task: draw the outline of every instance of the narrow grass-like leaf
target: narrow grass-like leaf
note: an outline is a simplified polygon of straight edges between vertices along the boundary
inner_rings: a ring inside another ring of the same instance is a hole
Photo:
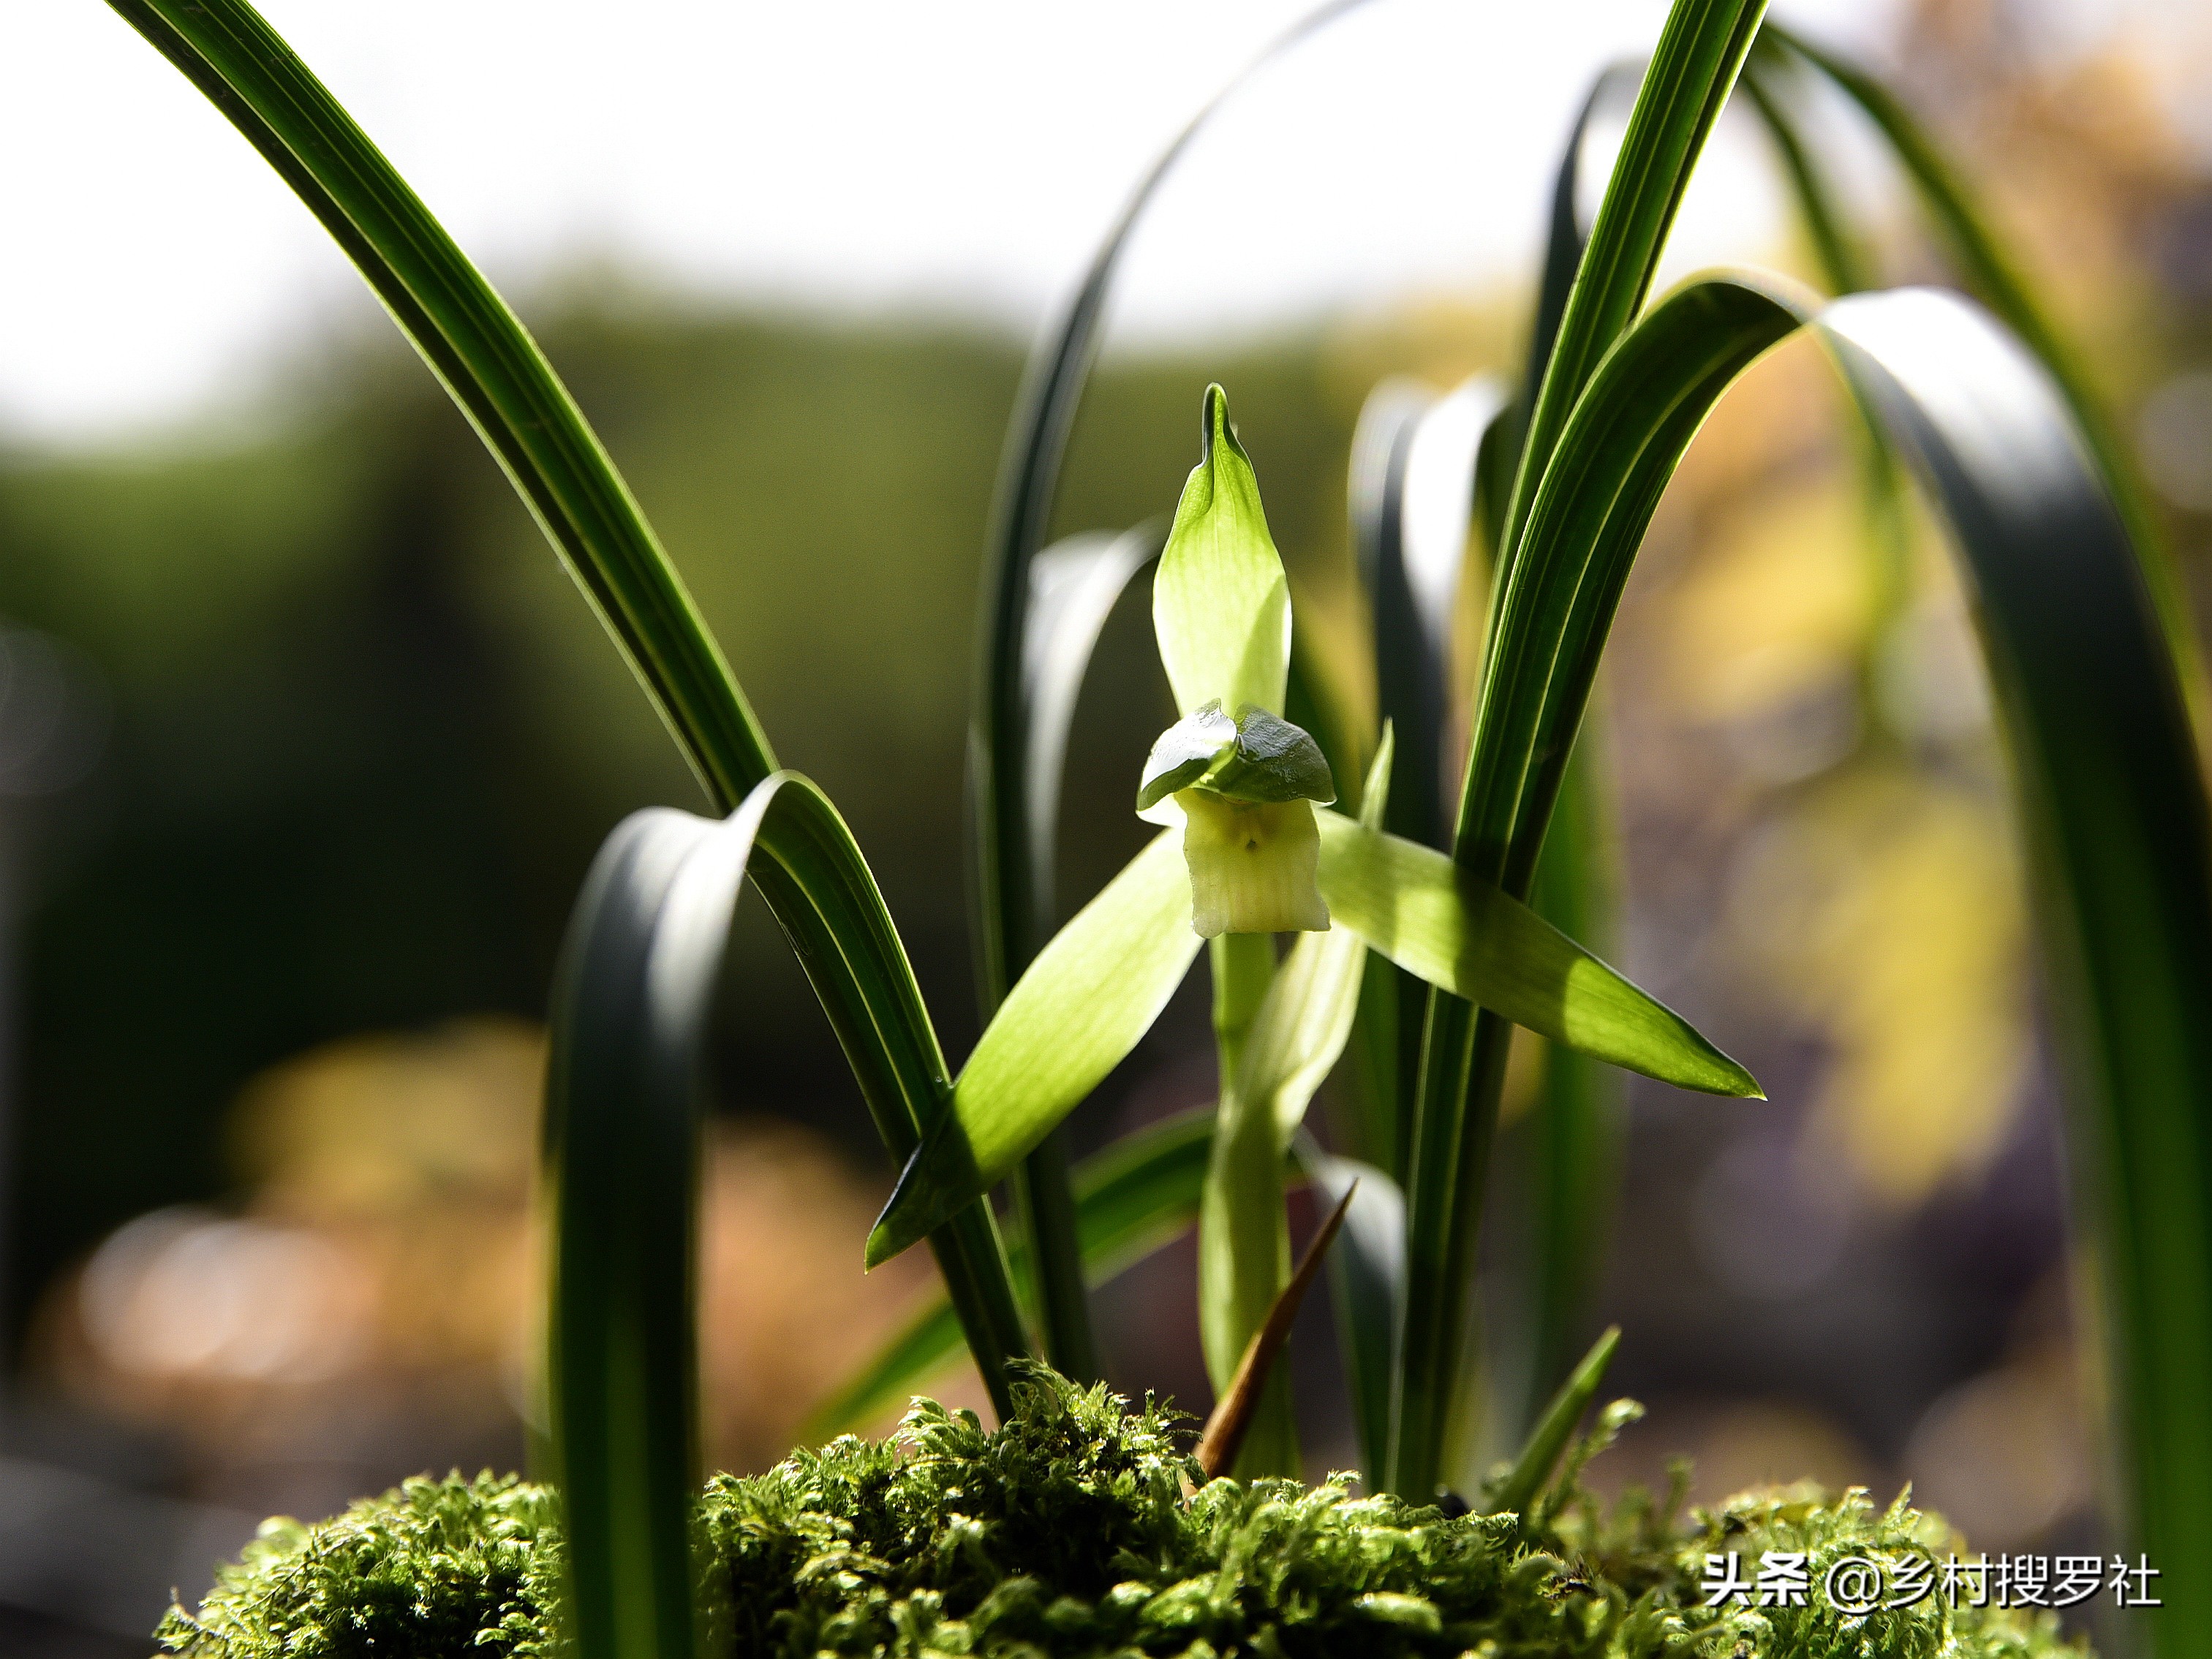
[[[1493,620],[1454,855],[1462,871],[1515,896],[1525,895],[1627,570],[1674,467],[1713,403],[1737,374],[1795,327],[1802,304],[1770,283],[1721,276],[1687,283],[1644,316],[1598,368],[1559,441],[1528,515],[1522,557],[1505,575]],[[1392,1490],[1422,1496],[1435,1487],[1455,1394],[1468,1283],[1509,1035],[1502,1009],[1477,1015],[1464,1000],[1439,995],[1430,1005],[1409,1193],[1409,1310],[1393,1431]]]
[[[1437,852],[1363,827],[1334,811],[1322,811],[1322,887],[1337,925],[1429,982],[1570,1047],[1686,1088],[1736,1097],[1758,1095],[1756,1080],[1675,1014],[1586,951],[1528,908]]]
[[[1030,867],[1033,913],[1048,921],[1053,908],[1060,791],[1076,706],[1100,632],[1128,585],[1159,553],[1165,538],[1166,523],[1157,520],[1118,535],[1095,534],[1073,537],[1045,550],[1031,563],[1023,693]]]
[[[1497,1488],[1486,1495],[1491,1512],[1522,1514],[1542,1488],[1597,1392],[1620,1339],[1619,1326],[1607,1328],[1552,1398],[1517,1458]]]
[[[1189,926],[1189,883],[1177,831],[1158,836],[1053,939],[1005,1000],[960,1073],[948,1113],[909,1163],[868,1241],[867,1261],[872,1266],[900,1252],[995,1183],[1133,1049],[1182,981],[1200,942]]]
[[[1349,489],[1355,548],[1371,611],[1371,653],[1381,720],[1397,732],[1401,751],[1385,830],[1425,846],[1448,848],[1447,775],[1456,775],[1453,623],[1470,556],[1469,537],[1481,455],[1513,419],[1503,384],[1492,375],[1476,375],[1440,399],[1409,392],[1404,382],[1388,382],[1371,395],[1356,434]],[[1428,986],[1395,964],[1377,963],[1361,981],[1359,1105],[1368,1119],[1359,1140],[1399,1170],[1399,1152],[1410,1142],[1410,1103]]]
[[[1083,1268],[1089,1285],[1103,1284],[1187,1231],[1196,1219],[1213,1126],[1213,1110],[1210,1106],[1180,1114],[1121,1139],[1075,1165],[1072,1181]],[[862,1430],[896,1410],[962,1352],[961,1327],[948,1300],[934,1297],[812,1412],[799,1437],[805,1443],[819,1443],[840,1433]],[[1030,1272],[1025,1248],[1018,1242],[1008,1251],[1016,1282],[1026,1287]]]
[[[111,0],[113,9],[191,79],[266,159],[333,236],[489,447],[624,654],[712,797],[726,810],[775,767],[773,753],[718,647],[617,471],[565,387],[518,319],[365,134],[275,32],[244,0]]]
[[[729,810],[775,769],[775,757],[726,663],[613,464],[527,331],[336,100],[244,0],[112,0],[114,9],[192,81],[275,168],[336,240],[490,448],[636,672],[712,799]],[[810,975],[894,1158],[902,1159],[943,1102],[945,1067],[902,946],[850,833],[824,799],[817,811],[771,813],[760,838],[769,858],[753,877]],[[995,1401],[1006,1409],[1005,1358],[1027,1351],[992,1217],[981,1206],[933,1242]],[[837,934],[839,915],[860,931]]]
[[[1820,324],[1863,398],[1880,410],[1952,527],[1966,564],[2022,810],[2070,1095],[2070,1139],[2102,1277],[2117,1413],[2138,1544],[2154,1563],[2212,1560],[2212,823],[2180,679],[2125,527],[2099,479],[2053,378],[1987,316],[1956,297],[1923,290],[1856,296],[1830,307]],[[2164,1658],[2212,1652],[2212,1603],[2201,1577],[2175,1576],[2154,1639]]]
[[[764,781],[722,824],[659,808],[633,816],[608,841],[580,898],[556,979],[546,1118],[546,1188],[552,1200],[548,1372],[552,1457],[566,1501],[571,1615],[585,1656],[655,1655],[680,1659],[692,1650],[689,1526],[696,1480],[695,1250],[699,1074],[732,912],[754,853],[773,832],[811,856],[787,854],[800,890],[832,934],[862,950],[872,935],[891,935],[865,870],[847,860],[849,839],[824,797],[803,778],[784,772]],[[975,1291],[939,1249],[963,1327],[978,1316]],[[991,1222],[980,1207],[950,1231]],[[1012,1296],[982,1316],[1012,1317]],[[996,1255],[994,1234],[977,1241]]]
[[[1604,1247],[1625,1147],[1619,1073],[1564,1045],[1551,1044],[1545,1053],[1540,1097],[1526,1134],[1528,1189],[1525,1301],[1529,1362],[1524,1412],[1533,1417],[1538,1398],[1568,1366],[1570,1342],[1584,1314]],[[1568,935],[1594,951],[1609,951],[1618,877],[1614,851],[1605,829],[1604,786],[1592,750],[1600,735],[1588,719],[1574,748],[1530,895],[1532,909]],[[1586,236],[1580,205],[1583,150],[1599,111],[1636,90],[1644,70],[1640,62],[1623,61],[1608,67],[1594,83],[1573,126],[1556,174],[1544,264],[1519,404],[1525,412],[1544,377]]]
[[[784,782],[763,823],[759,842],[769,860],[756,860],[751,875],[764,893],[787,891],[786,930],[836,1031],[893,1163],[904,1165],[931,1127],[950,1116],[952,1083],[902,941],[856,841],[827,796],[805,779],[782,774]],[[941,1218],[929,1241],[995,1407],[1002,1414],[1012,1406],[1004,1360],[1027,1351],[995,1218],[979,1194],[977,1201]]]
[[[1518,578],[1538,498],[1551,476],[1553,454],[1600,364],[1642,306],[1689,178],[1765,15],[1765,0],[1677,0],[1655,49],[1534,396],[1498,537],[1482,674],[1489,685],[1504,612]],[[1472,1261],[1510,1034],[1506,1021],[1439,993],[1427,1003],[1408,1169],[1408,1313],[1393,1389],[1392,1449],[1384,1480],[1391,1490],[1422,1497],[1435,1486],[1455,1401]],[[1454,844],[1455,854],[1479,873],[1498,878],[1492,849],[1469,838],[1468,815],[1487,697],[1485,691]]]
[[[1767,131],[1790,187],[1822,280],[1832,294],[1839,296],[1874,287],[1874,274],[1864,249],[1846,222],[1833,186],[1799,125],[1796,110],[1797,84],[1796,63],[1778,42],[1779,27],[1763,32],[1745,66],[1741,84],[1753,109]]]
[[[1769,33],[1763,33],[1747,63],[1742,85],[1774,145],[1826,288],[1838,298],[1875,287],[1875,270],[1864,248],[1845,222],[1835,186],[1799,122],[1802,89],[1815,73]],[[1862,702],[1877,720],[1884,704],[1876,683],[1882,648],[1909,599],[1912,546],[1906,479],[1878,421],[1862,422],[1854,435],[1865,504],[1866,529],[1872,560],[1866,651],[1861,663]]]
[[[1448,838],[1443,799],[1444,754],[1451,716],[1449,665],[1453,617],[1458,598],[1474,490],[1477,455],[1486,430],[1505,407],[1504,390],[1494,377],[1478,374],[1441,398],[1432,398],[1400,381],[1387,381],[1370,395],[1355,435],[1348,491],[1355,550],[1373,617],[1373,654],[1380,715],[1396,730],[1404,761],[1394,782],[1390,817],[1382,829],[1441,848]]]
[[[1598,363],[1642,307],[1690,175],[1765,15],[1765,0],[1677,0],[1648,65],[1608,187],[1584,248],[1534,397],[1500,544],[1499,586],[1517,560],[1522,529],[1568,416]]]
[[[2019,343],[1966,301],[1925,291],[1852,296],[1825,310],[1787,290],[1723,276],[1688,285],[1638,324],[1605,362],[1561,441],[1530,520],[1528,550],[1503,612],[1462,834],[1510,880],[1524,878],[1627,566],[1662,484],[1698,422],[1735,374],[1802,318],[1813,318],[1946,512],[1968,568],[2045,902],[2045,953],[2069,1054],[2076,1151],[2101,1236],[2131,1474],[2146,1547],[2188,1559],[2212,1547],[2212,1426],[2197,1405],[2212,1389],[2212,1137],[2201,1103],[2212,1097],[2212,1028],[2199,1016],[2212,996],[2212,826],[2178,673],[2126,535],[2052,383]],[[1419,1320],[1422,1236],[1415,1230],[1412,1308]],[[1402,1459],[1407,1418],[1401,1408],[1394,1455]]]
[[[1291,611],[1287,579],[1268,530],[1254,470],[1233,429],[1225,395],[1218,385],[1206,388],[1201,415],[1203,452],[1182,492],[1153,583],[1155,629],[1163,660],[1179,708],[1186,715],[1212,702],[1234,718],[1249,706],[1279,713],[1283,706],[1291,641]]]
[[[1589,229],[1582,223],[1581,207],[1584,150],[1598,114],[1623,98],[1639,93],[1648,67],[1642,59],[1623,59],[1611,64],[1597,76],[1577,114],[1555,173],[1538,295],[1519,398],[1520,415],[1516,431],[1516,465],[1531,410],[1549,367],[1570,298],[1582,263]]]
[[[689,1529],[697,1471],[695,1314],[700,1060],[727,928],[770,789],[720,824],[662,808],[635,814],[610,837],[586,882],[563,951],[554,1000],[545,1127],[545,1187],[550,1199],[548,1382],[552,1461],[567,1505],[567,1617],[582,1656],[690,1659],[696,1648]]]
[[[1396,1322],[1404,1292],[1405,1216],[1402,1190],[1387,1174],[1369,1164],[1328,1154],[1310,1133],[1300,1133],[1292,1149],[1309,1180],[1324,1201],[1335,1205],[1353,1193],[1342,1237],[1328,1258],[1333,1299],[1342,1359],[1350,1387],[1364,1468],[1372,1479],[1388,1448],[1391,1358],[1397,1341]]]

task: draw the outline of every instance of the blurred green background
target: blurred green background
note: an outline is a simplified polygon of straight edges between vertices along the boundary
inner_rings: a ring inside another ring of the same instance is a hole
[[[140,1210],[228,1193],[223,1115],[247,1078],[319,1042],[484,1010],[538,1018],[566,913],[596,845],[619,817],[643,803],[701,804],[673,747],[494,465],[428,379],[398,349],[360,349],[250,440],[10,465],[0,477],[0,611],[67,644],[103,729],[92,776],[33,817],[34,885],[24,913],[23,1113],[11,1321],[61,1265]],[[1002,338],[902,328],[832,327],[797,319],[679,318],[635,295],[566,302],[542,333],[690,582],[785,761],[826,786],[868,848],[953,1047],[973,1040],[957,842],[971,615],[982,521],[1020,354]],[[1285,546],[1341,551],[1344,452],[1357,406],[1330,397],[1315,354],[1282,351],[1107,374],[1087,415],[1064,514],[1070,527],[1121,526],[1170,507],[1192,452],[1197,393],[1212,374],[1237,385],[1243,428],[1270,458],[1270,508]],[[827,1029],[767,923],[748,933],[729,1018],[738,1103],[810,1114],[859,1132]]]

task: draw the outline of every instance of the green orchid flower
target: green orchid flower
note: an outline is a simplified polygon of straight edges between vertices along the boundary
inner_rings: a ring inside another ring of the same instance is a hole
[[[1139,817],[1164,823],[1182,823],[1184,854],[1192,884],[1194,931],[1200,936],[1328,930],[1328,914],[1317,886],[1319,838],[1312,805],[1334,801],[1332,772],[1317,743],[1301,728],[1265,709],[1248,703],[1231,720],[1215,698],[1162,733],[1149,756],[1137,799]]]
[[[1282,716],[1292,621],[1287,577],[1267,526],[1253,465],[1236,436],[1221,387],[1205,393],[1202,458],[1185,486],[1154,581],[1154,623],[1160,654],[1182,717],[1155,743],[1139,781],[1137,811],[1164,830],[1059,932],[1014,986],[960,1073],[949,1105],[914,1154],[867,1243],[869,1266],[902,1251],[997,1182],[1132,1051],[1183,979],[1202,939],[1210,943],[1222,1087],[1200,1228],[1201,1328],[1216,1387],[1224,1385],[1288,1270],[1281,1178],[1284,1152],[1346,1042],[1368,951],[1556,1042],[1686,1088],[1736,1097],[1759,1094],[1753,1078],[1674,1013],[1496,887],[1469,876],[1443,854],[1381,830],[1392,747],[1386,730],[1370,768],[1358,819],[1337,812],[1331,768],[1313,738]],[[1287,1396],[1278,1390],[1248,1439],[1240,1470],[1292,1468]],[[1298,936],[1279,965],[1274,935]]]
[[[1192,888],[1194,929],[1200,937],[1326,930],[1329,916],[1317,885],[1319,841],[1312,805],[1336,799],[1329,764],[1312,737],[1281,716],[1287,679],[1292,619],[1286,575],[1268,532],[1254,470],[1230,422],[1225,394],[1212,386],[1203,404],[1204,455],[1183,490],[1154,583],[1154,623],[1162,659],[1182,717],[1159,737],[1147,760],[1136,800],[1139,816],[1182,830]]]

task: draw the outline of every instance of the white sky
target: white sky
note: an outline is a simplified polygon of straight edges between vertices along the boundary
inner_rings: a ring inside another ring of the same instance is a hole
[[[1188,112],[1311,0],[1119,0],[1112,7],[1054,0],[811,0],[797,6],[741,0],[266,0],[266,11],[496,281],[520,290],[565,261],[606,259],[707,295],[764,297],[835,307],[908,306],[995,318],[1026,332],[1078,270],[1133,177]],[[1118,337],[1139,340],[1242,325],[1529,269],[1556,144],[1596,67],[1650,43],[1665,14],[1661,0],[1580,0],[1543,6],[1376,0],[1241,94],[1182,170],[1129,264]],[[373,319],[374,305],[315,222],[197,92],[97,0],[9,0],[9,48],[0,65],[0,211],[9,231],[0,267],[0,430],[33,442],[76,442],[162,422],[248,384],[289,343]],[[1755,252],[1779,221],[1757,155],[1722,146],[1707,166],[1680,237],[1684,261]],[[1794,0],[1777,11],[1825,38],[1876,52],[1896,0]]]

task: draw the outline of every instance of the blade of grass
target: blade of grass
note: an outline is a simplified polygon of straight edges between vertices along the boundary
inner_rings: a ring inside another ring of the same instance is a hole
[[[1479,374],[1440,399],[1399,381],[1386,382],[1370,394],[1355,436],[1348,492],[1356,555],[1371,611],[1370,648],[1381,717],[1398,732],[1407,761],[1393,795],[1389,831],[1425,846],[1446,848],[1445,778],[1453,771],[1452,626],[1468,562],[1469,532],[1482,450],[1495,426],[1510,418],[1503,388],[1494,377]],[[1361,1144],[1397,1170],[1410,1134],[1410,1084],[1419,1064],[1418,1039],[1427,987],[1406,969],[1376,964],[1374,986],[1364,985],[1358,1048],[1363,1055]]]
[[[1528,1364],[1526,1412],[1567,1363],[1574,1328],[1582,1322],[1601,1260],[1624,1151],[1620,1078],[1598,1062],[1561,1044],[1546,1049],[1540,1093],[1528,1132],[1528,1285],[1524,1288]],[[1563,932],[1598,949],[1607,949],[1617,905],[1618,878],[1614,850],[1605,830],[1606,794],[1594,753],[1601,735],[1588,715],[1569,760],[1562,793],[1530,892],[1532,909]],[[1640,83],[1644,66],[1632,60],[1614,64],[1596,78],[1574,125],[1557,171],[1539,300],[1518,406],[1525,415],[1546,373],[1586,237],[1580,216],[1582,155],[1595,115]]]
[[[1741,83],[1752,108],[1768,133],[1790,185],[1823,283],[1837,297],[1875,287],[1874,271],[1863,246],[1848,228],[1835,190],[1798,124],[1795,110],[1802,79],[1786,50],[1777,43],[1778,28],[1762,33],[1746,64]]]
[[[1190,119],[1133,190],[1065,307],[1031,353],[1018,396],[994,491],[978,623],[975,684],[968,749],[968,842],[979,1000],[987,1023],[1051,933],[1048,857],[1042,878],[1033,861],[1040,842],[1048,850],[1054,832],[1048,805],[1042,808],[1030,769],[1034,747],[1025,680],[1030,672],[1031,566],[1049,534],[1060,477],[1079,405],[1097,352],[1111,287],[1127,240],[1163,182],[1191,142],[1237,88],[1289,49],[1366,0],[1328,0],[1267,46]],[[1054,1364],[1081,1368],[1096,1355],[1085,1300],[1071,1265],[1075,1257],[1064,1146],[1043,1148],[1022,1182],[1024,1208],[1042,1264],[1042,1319]]]
[[[556,981],[546,1118],[546,1186],[552,1205],[548,1364],[551,1457],[565,1500],[568,1604],[581,1654],[686,1659],[692,1650],[689,1528],[696,1483],[696,1227],[700,1075],[716,981],[738,890],[771,825],[813,856],[793,860],[793,877],[832,936],[856,947],[896,937],[827,798],[797,774],[771,775],[721,824],[660,808],[634,815],[608,840],[578,902]],[[976,1317],[975,1289],[946,1273],[963,1327]],[[952,1234],[991,1219],[980,1210],[953,1223]]]
[[[1944,235],[1969,287],[2039,358],[2057,385],[2119,514],[2179,672],[2201,746],[2212,742],[2212,699],[2188,605],[2158,513],[2134,458],[2099,395],[2080,354],[2053,320],[2033,285],[2005,251],[1966,180],[1917,118],[1892,92],[1846,59],[1778,25],[1767,31],[1772,43],[1824,76],[1863,111],[1889,146],[1929,216]]]
[[[1130,583],[1158,556],[1165,541],[1167,521],[1158,520],[1118,535],[1088,535],[1069,538],[1039,555],[1030,567],[1030,594],[1024,641],[1028,656],[1024,677],[1026,814],[1030,833],[1029,860],[1036,914],[1048,927],[1054,907],[1056,817],[1069,738],[1078,701],[1101,630]]]
[[[1773,289],[1742,278],[1698,280],[1669,296],[1626,334],[1595,376],[1547,472],[1491,638],[1456,848],[1461,866],[1510,892],[1526,892],[1626,573],[1674,465],[1714,401],[1741,370],[1796,326],[1796,311]],[[1430,1005],[1409,1218],[1409,1315],[1394,1431],[1394,1490],[1425,1498],[1437,1481],[1462,1363],[1460,1331],[1509,1032],[1496,1012],[1471,1017],[1467,1003],[1438,996]]]
[[[1529,414],[1550,364],[1589,233],[1582,222],[1580,205],[1584,151],[1592,125],[1601,111],[1639,90],[1648,67],[1643,60],[1631,58],[1612,64],[1595,78],[1574,121],[1555,173],[1547,230],[1546,248],[1515,428],[1516,464],[1525,437]]]
[[[1599,1389],[1620,1341],[1620,1327],[1607,1328],[1553,1396],[1509,1472],[1495,1490],[1486,1494],[1486,1507],[1491,1512],[1522,1514],[1544,1486]]]
[[[1355,562],[1368,599],[1371,623],[1370,648],[1381,719],[1385,725],[1407,733],[1415,775],[1401,781],[1384,829],[1434,846],[1442,844],[1442,734],[1446,722],[1448,625],[1440,640],[1425,623],[1418,597],[1405,575],[1403,506],[1408,457],[1422,416],[1433,402],[1429,391],[1418,383],[1394,377],[1370,392],[1355,428],[1347,478],[1347,502]],[[1359,1065],[1358,1148],[1399,1175],[1408,1131],[1401,1103],[1417,1063],[1418,1007],[1427,994],[1425,984],[1395,965],[1377,962],[1364,975],[1352,1042]],[[1425,779],[1418,757],[1434,751],[1440,758]]]
[[[1469,833],[1469,814],[1504,608],[1520,577],[1529,519],[1552,471],[1553,453],[1597,367],[1642,306],[1688,179],[1764,16],[1764,0],[1676,0],[1649,66],[1539,384],[1503,520],[1493,578],[1477,729],[1454,843],[1455,857],[1478,873],[1497,879],[1496,851]],[[1432,994],[1426,1009],[1408,1178],[1408,1308],[1394,1388],[1389,1488],[1422,1502],[1436,1486],[1455,1404],[1472,1259],[1510,1031],[1505,1021],[1453,997]],[[1563,763],[1571,745],[1571,727],[1558,757]],[[1526,872],[1508,892],[1526,893]]]
[[[726,663],[610,458],[526,330],[325,88],[244,0],[111,0],[113,9],[185,75],[266,159],[331,234],[483,439],[613,636],[714,802],[728,811],[775,769],[775,757]],[[826,803],[811,820],[773,815],[761,834],[769,860],[753,878],[810,974],[894,1159],[902,1159],[946,1096],[944,1061],[902,947],[850,833]],[[933,1241],[999,1409],[1009,1407],[1003,1363],[1027,1351],[994,1219],[981,1208]],[[841,938],[816,898],[835,890],[844,899],[834,910],[865,930]]]
[[[1447,839],[1443,786],[1451,708],[1449,676],[1452,621],[1461,583],[1479,447],[1505,398],[1494,378],[1479,374],[1440,398],[1398,381],[1386,382],[1371,393],[1355,435],[1348,492],[1356,555],[1372,614],[1372,645],[1380,717],[1396,731],[1404,761],[1394,785],[1389,819],[1382,828],[1422,844],[1443,848]]]
[[[2212,993],[2212,825],[2178,675],[2125,532],[2054,385],[2019,343],[1966,301],[1924,291],[1852,296],[1823,311],[1784,289],[1723,276],[1692,283],[1655,308],[1607,356],[1564,435],[1539,495],[1489,670],[1464,844],[1489,848],[1509,880],[1531,861],[1620,585],[1660,490],[1698,422],[1732,378],[1801,318],[1815,319],[1844,364],[1863,405],[1878,414],[1946,513],[1971,578],[2044,900],[2046,960],[2069,1056],[2074,1146],[2099,1237],[2141,1537],[2148,1548],[2185,1559],[2212,1546],[2212,1425],[2195,1406],[2212,1387],[2212,1137],[2200,1103],[2212,1096],[2212,1028],[2199,1015]]]
[[[1211,1106],[1185,1112],[1122,1138],[1074,1165],[1072,1180],[1086,1284],[1096,1288],[1187,1231],[1195,1222],[1213,1127]],[[801,1443],[819,1443],[840,1433],[861,1430],[905,1405],[910,1395],[956,1359],[963,1348],[959,1324],[949,1301],[935,1296],[815,1409],[799,1434]],[[1030,1269],[1025,1247],[1016,1242],[1009,1255],[1017,1283],[1026,1285]]]
[[[1746,66],[1743,84],[1753,107],[1773,142],[1826,288],[1837,297],[1872,289],[1876,282],[1864,248],[1845,222],[1835,188],[1799,125],[1796,110],[1802,88],[1813,73],[1769,34],[1763,33]],[[1861,703],[1871,726],[1880,730],[1885,702],[1876,682],[1883,650],[1908,601],[1912,550],[1905,477],[1877,421],[1859,422],[1854,435],[1873,567],[1866,651],[1860,664]]]
[[[832,803],[810,780],[781,773],[775,805],[763,821],[759,842],[769,860],[756,860],[750,873],[764,894],[788,890],[788,911],[778,914],[853,1069],[878,1132],[895,1164],[909,1160],[929,1127],[949,1115],[953,1085],[900,937],[860,848]],[[994,1406],[1003,1418],[1012,1403],[1004,1362],[1027,1351],[996,1220],[988,1204],[977,1201],[947,1217],[928,1240]]]
[[[187,76],[264,157],[337,242],[491,451],[629,662],[709,794],[726,810],[776,767],[773,752],[719,648],[611,459],[524,326],[374,144],[270,27],[244,0],[110,0],[113,9]]]
[[[1537,385],[1506,515],[1498,587],[1501,590],[1518,556],[1522,529],[1559,434],[1595,366],[1641,308],[1692,172],[1765,15],[1765,0],[1677,0],[1649,63],[1604,198],[1583,250]]]

